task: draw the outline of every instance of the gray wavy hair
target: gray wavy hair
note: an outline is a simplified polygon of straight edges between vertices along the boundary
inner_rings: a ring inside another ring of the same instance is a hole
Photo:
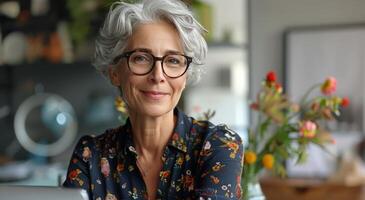
[[[192,13],[184,3],[179,0],[144,0],[135,4],[131,4],[123,2],[116,2],[111,6],[103,25],[100,30],[95,42],[95,53],[93,63],[94,67],[108,78],[108,67],[110,67],[113,60],[119,54],[125,50],[128,40],[133,33],[133,28],[140,23],[146,23],[161,20],[166,20],[173,24],[179,33],[184,49],[186,55],[193,57],[193,61],[188,71],[188,83],[194,83],[198,82],[203,71],[203,60],[205,59],[207,52],[207,45],[205,40],[202,35],[205,30],[194,18]]]

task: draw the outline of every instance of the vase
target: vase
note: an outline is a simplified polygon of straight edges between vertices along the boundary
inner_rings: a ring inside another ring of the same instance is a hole
[[[247,194],[245,194],[245,199],[243,200],[266,200],[266,199],[263,193],[259,182],[257,181],[253,181],[255,182],[249,182],[247,185]]]
[[[252,176],[252,174],[245,176],[242,185],[243,183],[243,200],[266,200],[266,198],[263,192],[262,191],[260,183],[258,180],[259,179],[255,176]]]
[[[246,200],[266,200],[266,199],[263,192],[262,191],[261,186],[259,180],[258,173],[255,173],[255,165],[244,165],[242,177],[243,195],[243,199]]]

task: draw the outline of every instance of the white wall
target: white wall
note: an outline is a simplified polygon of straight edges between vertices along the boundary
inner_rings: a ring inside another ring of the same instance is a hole
[[[249,0],[248,9],[249,7],[249,50],[250,84],[251,99],[259,89],[261,80],[263,79],[267,71],[272,69],[276,71],[282,80],[283,66],[283,32],[289,27],[321,25],[338,24],[342,24],[365,23],[365,0]]]

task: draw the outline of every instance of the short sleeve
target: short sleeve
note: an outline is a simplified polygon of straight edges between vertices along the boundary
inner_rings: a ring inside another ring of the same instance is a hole
[[[63,184],[64,187],[73,188],[80,188],[85,189],[88,193],[90,197],[91,192],[90,189],[90,166],[89,161],[92,157],[92,151],[93,147],[92,137],[88,136],[83,136],[78,142],[73,152],[69,165],[65,182]]]
[[[242,158],[243,160],[243,148],[242,141],[239,135],[226,127],[227,126],[217,126],[207,138],[204,142],[200,153],[200,157],[198,161],[198,165],[200,173],[199,174],[197,186],[195,193],[198,199],[217,199],[221,200],[226,199],[241,199],[241,177],[243,165]]]

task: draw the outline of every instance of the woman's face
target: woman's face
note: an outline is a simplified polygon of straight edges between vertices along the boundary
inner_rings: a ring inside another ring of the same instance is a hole
[[[127,102],[130,114],[145,115],[152,117],[158,117],[172,111],[177,104],[179,100],[186,83],[186,73],[182,76],[178,78],[168,78],[163,72],[160,60],[156,61],[153,69],[149,74],[140,76],[132,73],[128,68],[126,58],[123,58],[118,67],[110,68],[109,73],[112,83],[116,86],[121,88],[123,92],[124,98]],[[132,35],[128,42],[125,52],[137,49],[147,49],[153,55],[157,57],[161,57],[171,52],[177,52],[184,53],[180,38],[174,26],[164,21],[160,21],[158,22],[140,24],[136,26]]]

